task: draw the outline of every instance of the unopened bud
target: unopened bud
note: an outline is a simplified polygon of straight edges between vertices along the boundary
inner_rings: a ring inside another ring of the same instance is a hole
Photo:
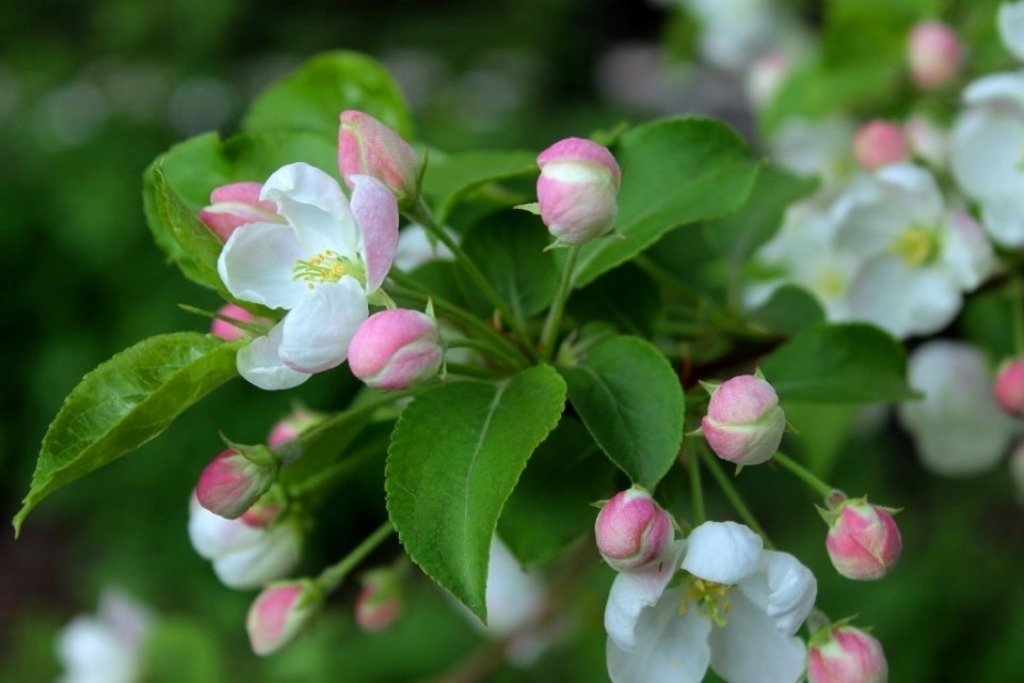
[[[348,361],[351,372],[370,387],[388,390],[403,389],[437,375],[444,354],[436,321],[426,314],[406,309],[391,309],[376,313],[361,324],[353,337],[348,350]]]
[[[993,394],[1000,407],[1008,414],[1019,417],[1024,416],[1024,358],[1017,358],[1003,363],[998,370],[993,386]]]
[[[579,138],[570,138],[559,141],[546,149],[536,158],[541,171],[537,184],[537,194],[541,218],[551,234],[565,244],[578,245],[609,232],[614,228],[618,210],[617,197],[621,181],[621,170],[614,157],[608,149],[592,141]]]
[[[271,321],[254,315],[247,310],[235,304],[227,304],[218,309],[218,314],[242,323],[250,323],[271,326]],[[228,342],[235,341],[247,335],[246,331],[221,318],[213,318],[210,333]]]
[[[941,88],[951,83],[958,75],[962,66],[964,54],[962,44],[955,31],[946,24],[936,21],[928,21],[917,24],[910,32],[907,45],[907,55],[910,73],[913,81],[921,89],[932,90]]]
[[[355,619],[360,627],[369,632],[380,632],[389,629],[399,617],[401,608],[401,586],[395,571],[389,568],[370,571],[361,578],[362,586],[355,603]]]
[[[856,580],[876,580],[882,578],[897,563],[902,547],[901,534],[890,512],[883,508],[868,503],[864,498],[846,500],[834,509],[823,513],[830,525],[826,540],[826,547],[831,560],[838,573],[845,577]]]
[[[276,448],[292,441],[299,437],[303,432],[322,421],[322,417],[306,410],[299,409],[281,419],[274,424],[267,437],[267,444],[272,448]]]
[[[778,449],[786,424],[784,413],[780,407],[777,394],[769,383],[755,375],[743,375],[732,378],[712,389],[707,414],[702,421],[701,432],[713,451],[722,459],[741,465],[756,465],[769,460]]]
[[[279,582],[269,585],[259,595],[251,606],[246,619],[246,627],[252,649],[258,655],[268,655],[277,651],[292,641],[319,610],[324,600],[324,593],[315,583],[309,580]]]
[[[340,173],[348,185],[352,185],[350,178],[356,175],[370,175],[385,184],[394,194],[400,204],[416,198],[418,192],[419,160],[414,150],[397,132],[368,114],[354,110],[347,110],[341,113],[338,146],[338,160]]]
[[[211,204],[199,212],[199,217],[223,242],[237,229],[245,224],[264,222],[282,222],[273,202],[260,200],[262,184],[254,182],[238,182],[219,187],[212,191],[210,198]]]
[[[228,519],[238,518],[268,490],[276,478],[277,466],[270,458],[260,458],[258,462],[234,449],[226,449],[218,454],[204,469],[200,475],[196,488],[196,498],[203,507],[212,512]]]
[[[645,489],[635,486],[617,494],[606,503],[598,515],[595,526],[596,541],[599,551],[608,564],[618,571],[627,571],[643,567],[660,558],[673,540],[673,525],[668,513],[659,506]]]
[[[868,633],[851,626],[840,626],[816,635],[812,638],[808,657],[808,683],[885,683],[888,679],[888,667],[883,649],[879,641]]]
[[[904,130],[909,147],[915,156],[923,160],[933,167],[940,168],[944,166],[948,158],[948,132],[928,116],[921,114],[917,114],[910,117],[904,124]]]
[[[853,154],[858,164],[866,170],[872,171],[907,159],[909,155],[908,144],[902,128],[894,123],[882,120],[875,120],[861,126],[855,134],[853,142]]]

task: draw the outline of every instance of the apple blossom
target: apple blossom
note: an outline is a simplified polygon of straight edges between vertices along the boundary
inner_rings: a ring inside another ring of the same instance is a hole
[[[749,100],[755,108],[761,109],[767,106],[774,100],[793,68],[792,60],[780,50],[776,50],[761,56],[752,65],[747,74],[745,85],[746,93]]]
[[[948,161],[949,151],[949,132],[927,115],[919,113],[908,118],[904,124],[904,131],[912,154],[934,168],[944,168]]]
[[[848,625],[842,625],[828,628],[824,633],[815,635],[812,639],[808,657],[808,683],[888,683],[888,665],[881,645],[877,639],[864,631]]]
[[[117,590],[107,589],[101,595],[98,613],[94,616],[79,615],[61,630],[57,642],[57,656],[64,670],[57,683],[134,683],[141,678],[142,656],[146,640],[153,627],[154,618],[150,611]]]
[[[283,222],[282,217],[278,215],[275,204],[261,196],[262,184],[255,182],[238,182],[218,187],[212,191],[210,197],[211,204],[199,212],[199,217],[217,236],[222,241],[226,241],[235,230],[244,225],[256,223]]]
[[[826,547],[833,565],[843,577],[858,580],[874,580],[882,578],[896,563],[903,548],[900,532],[890,512],[886,509],[867,503],[866,498],[845,500],[832,509],[822,513],[830,527],[826,539]]]
[[[267,446],[275,449],[295,440],[304,432],[323,420],[321,416],[301,408],[295,410],[290,414],[277,421],[272,427],[267,438]]]
[[[355,607],[355,618],[358,625],[367,632],[381,632],[391,627],[399,617],[402,603],[400,582],[395,570],[391,568],[384,568],[368,572],[361,577],[361,589],[356,598]]]
[[[618,493],[605,503],[597,517],[595,525],[596,542],[601,555],[609,565],[618,571],[628,571],[642,567],[660,559],[673,540],[673,526],[671,518],[654,500],[645,489],[636,486]]]
[[[942,88],[952,82],[958,76],[963,63],[963,47],[957,34],[950,26],[938,21],[925,21],[914,26],[909,35],[907,46],[907,55],[910,73],[915,84],[922,89],[931,90]]]
[[[834,116],[820,119],[790,118],[782,123],[770,142],[773,160],[784,168],[802,176],[818,176],[826,192],[835,188],[847,179],[856,166],[852,157],[850,141],[855,131],[853,123],[845,118]]]
[[[999,32],[1004,46],[1019,60],[1024,61],[1024,2],[1019,1],[1013,2],[1004,2],[1000,5],[997,21]]]
[[[778,448],[786,425],[785,415],[779,405],[778,396],[770,384],[760,377],[752,375],[743,375],[732,378],[721,384],[709,389],[711,396],[707,413],[701,424],[701,432],[716,455],[725,460],[741,465],[754,465],[763,463],[772,457]]]
[[[719,68],[731,71],[738,71],[746,67],[757,57],[772,47],[773,42],[777,40],[782,27],[778,8],[772,0],[684,0],[684,5],[694,16],[700,28],[699,45],[701,56],[709,63]]]
[[[563,243],[574,245],[582,244],[613,230],[618,210],[617,197],[621,181],[621,171],[617,162],[608,149],[592,141],[579,138],[566,138],[543,150],[537,159],[541,172],[537,182],[537,194],[541,218],[551,234]]]
[[[436,261],[454,261],[454,256],[448,247],[433,236],[421,224],[412,224],[406,226],[400,231],[398,244],[394,260],[394,267],[402,271],[411,271],[424,264]],[[457,243],[460,236],[448,227],[443,230],[451,240]]]
[[[242,323],[249,323],[270,326],[272,321],[254,315],[247,310],[235,304],[227,304],[218,309],[218,314]],[[246,336],[247,332],[228,321],[220,318],[214,318],[211,324],[210,333],[228,342],[235,341]]]
[[[435,376],[439,370],[444,356],[437,323],[430,315],[407,309],[392,309],[375,313],[361,324],[353,337],[349,347],[349,366],[353,374],[370,387],[389,390],[404,389]]]
[[[417,197],[420,162],[415,151],[397,132],[368,114],[353,110],[341,112],[338,142],[338,164],[341,175],[350,187],[357,188],[356,179],[360,176],[371,176],[387,186],[399,202],[404,203]]]
[[[218,260],[219,273],[229,291],[239,299],[287,311],[285,317],[269,332],[238,352],[237,363],[240,375],[262,389],[287,389],[301,384],[313,373],[324,371],[344,362],[352,335],[368,314],[368,301],[377,291],[391,266],[398,240],[398,211],[394,196],[381,182],[369,176],[357,175],[350,178],[354,188],[350,205],[334,178],[308,164],[298,163],[279,168],[264,184],[260,197],[274,202],[287,223],[254,223],[230,236]]]
[[[853,139],[853,156],[861,167],[869,171],[878,169],[888,165],[906,160],[909,154],[908,144],[902,127],[895,123],[883,120],[875,120],[860,126]]]
[[[1005,362],[998,369],[993,385],[993,395],[999,405],[1006,413],[1018,417],[1024,417],[1024,358],[1016,358]]]
[[[248,449],[244,452],[230,448],[222,451],[203,469],[196,486],[196,499],[206,509],[220,516],[231,519],[238,518],[264,494],[275,481],[279,464],[266,449]]]
[[[255,654],[263,656],[274,653],[292,641],[319,610],[325,598],[323,590],[319,588],[315,582],[308,580],[300,580],[274,583],[264,588],[251,605],[246,620],[246,628],[252,648]]]

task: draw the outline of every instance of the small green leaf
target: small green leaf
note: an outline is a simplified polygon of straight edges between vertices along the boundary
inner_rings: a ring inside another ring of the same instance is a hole
[[[538,173],[535,154],[529,152],[515,151],[473,151],[445,156],[432,154],[429,158],[423,181],[423,193],[434,200],[436,217],[441,223],[445,222],[455,205],[475,191],[498,181],[531,176]],[[506,204],[510,206],[519,202],[519,198],[512,196]]]
[[[864,324],[820,324],[809,327],[771,354],[761,367],[765,376],[772,383],[782,401],[834,403],[863,403],[906,400],[917,396],[906,383],[906,354],[900,343],[878,328]]]
[[[565,383],[550,366],[538,366],[496,383],[470,381],[452,383],[418,396],[400,418],[393,435],[386,468],[387,507],[408,555],[435,581],[449,590],[481,618],[486,620],[485,590],[490,544],[502,509],[533,451],[560,420],[565,398]]]
[[[332,141],[337,141],[340,112],[349,109],[355,109],[371,115],[407,137],[412,133],[412,121],[400,91],[384,67],[374,60],[358,53],[338,51],[317,55],[303,64],[294,72],[271,85],[255,99],[243,121],[243,128],[248,131],[296,130],[312,132]]]
[[[651,337],[662,314],[662,293],[657,283],[646,273],[634,265],[628,263],[603,275],[582,290],[576,292],[567,304],[567,314],[580,325],[596,321],[603,321],[612,324],[622,333]]]
[[[31,509],[53,491],[139,447],[165,430],[181,413],[236,374],[235,357],[237,350],[244,342],[225,343],[214,336],[190,332],[157,336],[143,341],[116,355],[86,375],[69,395],[46,433],[28,494],[14,520],[16,534]]]
[[[586,359],[577,366],[559,368],[568,383],[569,397],[573,406],[597,442],[613,462],[629,476],[631,480],[652,490],[671,467],[681,446],[685,406],[683,392],[679,381],[669,362],[652,344],[638,337],[620,336],[601,342],[588,352]]]
[[[722,123],[708,119],[685,117],[658,120],[633,129],[623,135],[617,146],[616,155],[623,172],[616,229],[619,234],[598,239],[581,248],[577,265],[576,286],[586,285],[603,273],[632,258],[653,244],[669,230],[692,222],[725,216],[742,206],[753,185],[758,167],[745,143],[734,131]]]
[[[804,288],[787,284],[776,289],[766,303],[746,316],[749,321],[766,327],[781,334],[795,335],[810,325],[825,320],[825,314],[818,300]]]

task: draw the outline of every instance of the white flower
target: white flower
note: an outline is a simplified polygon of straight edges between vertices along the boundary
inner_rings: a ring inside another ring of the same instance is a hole
[[[817,120],[791,118],[782,123],[770,142],[772,158],[782,167],[799,175],[820,177],[826,192],[849,177],[855,168],[851,150],[851,143],[855,130],[853,123],[842,117],[831,117]]]
[[[729,70],[738,70],[744,68],[757,57],[769,49],[778,40],[781,22],[778,8],[772,0],[684,0],[685,5],[695,17],[700,25],[700,48],[703,58],[716,67]]]
[[[908,373],[910,385],[924,394],[923,400],[903,403],[899,408],[899,417],[905,429],[912,435],[923,465],[932,472],[945,476],[968,476],[986,471],[994,467],[1005,452],[1015,428],[1013,421],[996,404],[991,392],[992,374],[981,351],[967,343],[937,340],[924,343],[911,354]]]
[[[57,683],[132,683],[139,680],[141,672],[141,657],[145,640],[151,630],[153,618],[150,611],[116,590],[105,590],[101,597],[98,613],[94,616],[81,615],[75,618],[60,632],[57,643],[57,654],[64,670]]]
[[[994,254],[988,240],[968,216],[948,211],[931,173],[913,164],[898,164],[886,167],[860,180],[837,203],[837,248],[860,259],[861,264],[851,283],[847,301],[851,318],[875,323],[901,338],[935,332],[951,322],[962,305],[963,292],[972,290],[991,274],[995,266]]]
[[[190,502],[188,530],[190,541],[199,555],[212,562],[215,574],[226,586],[237,589],[251,589],[261,587],[288,574],[299,561],[303,534],[297,522],[290,519],[272,522],[265,526],[257,526],[240,519],[226,519],[204,509],[193,496]]]
[[[401,230],[394,260],[394,267],[407,272],[427,263],[438,261],[454,261],[454,256],[446,246],[430,234],[421,224],[411,224]],[[457,241],[459,236],[450,229],[445,228],[445,234]]]
[[[605,615],[609,674],[614,683],[700,683],[709,666],[728,683],[795,683],[803,675],[806,655],[804,643],[794,636],[812,608],[817,593],[816,581],[808,569],[788,553],[764,550],[761,539],[747,527],[731,522],[707,522],[695,528],[686,541],[679,541],[664,562],[646,571],[619,573],[611,589]],[[683,581],[677,588],[666,589],[679,567],[684,570]]]
[[[386,186],[370,176],[354,176],[351,206],[334,178],[311,166],[299,162],[278,169],[263,185],[259,200],[273,202],[286,223],[251,223],[232,233],[219,256],[218,271],[227,289],[238,299],[289,312],[269,333],[238,352],[237,364],[241,376],[263,389],[287,389],[302,383],[313,373],[324,371],[345,362],[348,344],[360,323],[368,317],[368,304],[389,271],[398,243],[398,210],[396,200]]]

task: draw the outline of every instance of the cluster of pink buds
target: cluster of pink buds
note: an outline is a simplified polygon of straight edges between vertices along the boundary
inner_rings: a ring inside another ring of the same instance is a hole
[[[1008,414],[1018,417],[1024,417],[1024,358],[1016,358],[1005,362],[1001,365],[997,372],[993,387],[993,394],[1000,407]]]
[[[607,148],[589,140],[578,138],[566,138],[548,147],[536,158],[541,171],[537,184],[538,205],[542,220],[549,231],[559,242],[570,245],[580,245],[614,230],[618,210],[617,197],[621,181],[621,170],[615,158]]]
[[[936,21],[927,21],[917,24],[912,30],[907,41],[907,56],[911,78],[918,87],[924,90],[933,90],[940,89],[955,81],[962,67],[964,59],[964,51],[960,40],[955,31],[946,24]]]
[[[826,539],[826,547],[833,565],[842,576],[856,580],[877,580],[886,575],[896,563],[902,551],[901,534],[892,516],[893,510],[868,503],[866,498],[853,499],[842,499],[828,510],[822,510],[822,515],[829,527]]]
[[[888,679],[888,666],[882,646],[878,640],[863,630],[844,624],[827,627],[812,637],[808,654],[807,673],[809,683],[885,683]]]
[[[648,565],[660,559],[673,540],[674,532],[672,519],[643,487],[636,486],[618,493],[604,504],[595,523],[596,543],[603,558],[616,571],[632,571]]]
[[[786,426],[786,420],[774,388],[761,377],[754,375],[742,375],[730,379],[719,385],[704,385],[711,395],[706,416],[702,420],[701,431],[708,444],[717,456],[727,461],[746,466],[764,463],[771,458],[778,449]]]
[[[860,127],[854,136],[852,149],[854,158],[863,169],[871,171],[909,159],[910,150],[905,132],[902,126],[893,122],[878,119],[869,122]]]

